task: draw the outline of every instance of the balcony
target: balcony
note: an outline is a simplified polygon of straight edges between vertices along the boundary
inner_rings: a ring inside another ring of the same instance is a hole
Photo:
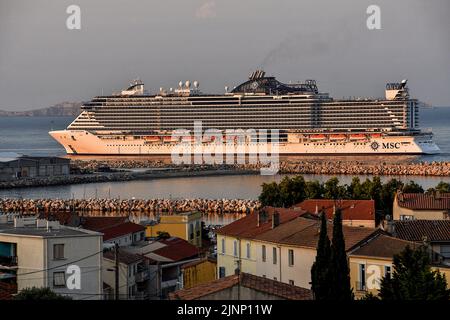
[[[8,268],[17,267],[18,265],[18,261],[17,256],[0,256],[0,266]]]

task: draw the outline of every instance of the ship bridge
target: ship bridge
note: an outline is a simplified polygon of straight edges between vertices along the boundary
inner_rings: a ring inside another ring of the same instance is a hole
[[[241,84],[232,90],[231,93],[258,94],[274,94],[278,95],[297,94],[318,94],[318,88],[315,80],[307,80],[303,83],[285,84],[279,81],[274,77],[266,77],[264,71],[260,70],[256,70],[249,75],[249,80]]]

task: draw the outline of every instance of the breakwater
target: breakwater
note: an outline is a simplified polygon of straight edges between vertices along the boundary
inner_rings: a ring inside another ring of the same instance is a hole
[[[97,216],[102,215],[111,216],[134,215],[138,214],[149,215],[164,213],[173,214],[178,212],[197,211],[207,214],[212,213],[218,214],[239,213],[251,213],[260,208],[261,204],[258,200],[241,199],[147,199],[64,199],[0,199],[0,212],[7,213],[35,214],[44,213],[53,213],[53,214],[74,212],[80,215],[92,215]]]

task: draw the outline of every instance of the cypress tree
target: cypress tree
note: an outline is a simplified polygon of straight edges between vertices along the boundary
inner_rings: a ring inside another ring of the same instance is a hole
[[[330,241],[327,232],[327,220],[325,212],[321,211],[321,224],[319,240],[318,242],[316,258],[311,270],[312,288],[313,293],[316,300],[330,300],[330,293],[331,273],[330,269],[331,259],[331,250]]]
[[[341,209],[337,208],[333,220],[333,237],[331,247],[331,260],[332,280],[330,286],[331,296],[333,300],[337,300],[344,301],[353,300],[354,296],[350,284],[350,275],[345,247],[345,242],[342,227],[342,214]]]

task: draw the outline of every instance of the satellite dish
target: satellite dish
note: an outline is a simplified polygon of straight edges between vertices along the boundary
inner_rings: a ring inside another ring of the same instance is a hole
[[[198,88],[199,86],[199,82],[198,81],[194,81],[193,85],[194,85],[195,88]]]
[[[158,89],[162,92],[163,91],[163,87],[161,87]]]
[[[190,86],[190,82],[188,79],[185,83],[186,88],[189,88]]]
[[[181,80],[179,83],[179,87],[182,87],[183,83]]]
[[[225,86],[225,92],[228,92],[228,88],[229,90],[228,86]]]

